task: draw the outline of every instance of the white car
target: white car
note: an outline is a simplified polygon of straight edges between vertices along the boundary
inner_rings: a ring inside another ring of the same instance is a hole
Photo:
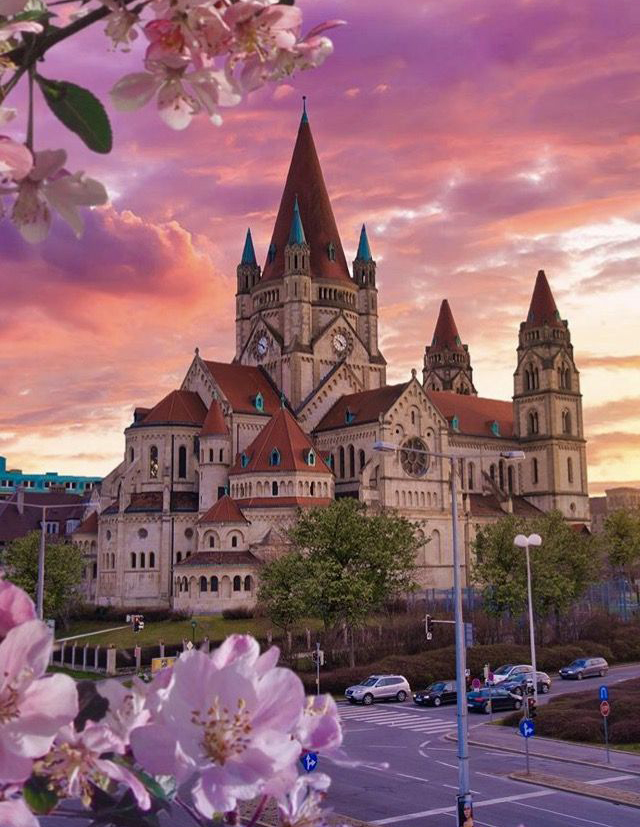
[[[346,688],[345,697],[351,704],[360,702],[365,705],[370,705],[376,700],[383,700],[394,699],[403,703],[411,694],[410,686],[405,677],[397,675],[372,675],[359,684]]]
[[[512,679],[524,673],[532,673],[534,669],[529,665],[518,665],[506,664],[493,671],[493,678],[492,685],[497,685],[508,679]]]

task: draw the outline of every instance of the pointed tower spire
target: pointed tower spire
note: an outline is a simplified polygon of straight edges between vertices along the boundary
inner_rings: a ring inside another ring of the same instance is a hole
[[[282,279],[285,267],[285,250],[291,229],[296,198],[301,222],[304,226],[306,240],[310,248],[310,271],[313,277],[348,284],[352,283],[312,135],[305,106],[302,116],[293,153],[269,248],[269,252],[263,273],[263,280]]]
[[[525,324],[528,327],[543,327],[545,324],[554,327],[564,327],[546,276],[544,270],[539,270],[537,276],[529,310]]]
[[[301,119],[301,124],[305,124],[306,122],[308,125],[308,118],[306,108],[306,95],[302,95],[303,105],[303,111]]]
[[[257,262],[250,229],[248,227],[241,259],[241,264],[246,265],[257,266]]]
[[[306,240],[300,214],[297,194],[296,193],[294,204],[292,221],[288,239],[288,244],[302,244],[306,243]]]
[[[356,260],[361,261],[373,261],[365,225],[363,222],[360,235],[358,248],[356,256]]]
[[[476,395],[477,392],[473,384],[471,363],[467,345],[462,344],[448,300],[444,299],[441,304],[437,321],[431,344],[425,348],[423,375],[423,384],[427,390],[446,390],[468,395]]]

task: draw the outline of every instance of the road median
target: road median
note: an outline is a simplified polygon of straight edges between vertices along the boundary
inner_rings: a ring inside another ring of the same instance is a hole
[[[510,779],[523,782],[598,799],[633,807],[640,809],[640,794],[634,792],[591,783],[538,772],[515,771],[507,775]]]

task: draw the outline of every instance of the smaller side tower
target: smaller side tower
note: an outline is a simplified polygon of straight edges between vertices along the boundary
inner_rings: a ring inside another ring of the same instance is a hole
[[[250,229],[248,229],[240,263],[237,267],[236,318],[236,361],[239,359],[250,334],[252,309],[250,293],[260,280],[261,270],[257,262]]]
[[[219,402],[213,398],[202,428],[199,439],[199,512],[206,512],[218,500],[228,492],[228,471],[233,459],[231,455],[232,451],[230,434]]]
[[[284,352],[309,348],[312,333],[310,247],[306,240],[296,195],[294,205],[292,221],[287,244],[284,251],[285,264],[284,273]]]
[[[378,356],[378,322],[376,276],[376,262],[373,260],[364,223],[361,230],[358,248],[355,260],[353,262],[353,277],[359,289],[358,294],[358,334],[361,340],[366,346],[371,356]]]
[[[466,395],[478,395],[473,383],[471,363],[467,344],[462,343],[447,299],[443,299],[431,344],[426,346],[425,350],[423,374],[423,386],[429,390],[447,390]]]

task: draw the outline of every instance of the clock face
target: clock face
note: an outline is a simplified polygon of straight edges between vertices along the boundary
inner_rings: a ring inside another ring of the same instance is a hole
[[[348,343],[347,339],[345,335],[341,333],[336,333],[333,337],[333,346],[335,350],[338,354],[343,354],[347,349]]]
[[[267,336],[263,335],[256,341],[255,346],[255,352],[257,357],[260,358],[264,357],[267,353],[269,348],[269,342]]]

